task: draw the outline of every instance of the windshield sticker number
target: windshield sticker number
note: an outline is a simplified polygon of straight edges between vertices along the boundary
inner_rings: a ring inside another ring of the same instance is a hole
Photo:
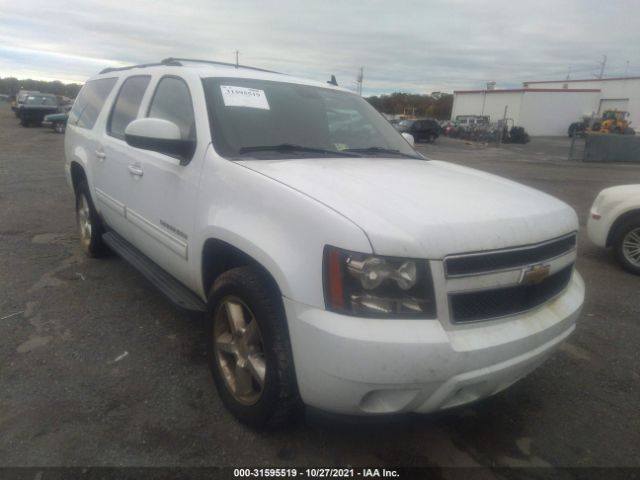
[[[263,109],[266,110],[270,110],[269,105],[264,90],[241,87],[220,85],[220,87],[225,107],[232,106]]]

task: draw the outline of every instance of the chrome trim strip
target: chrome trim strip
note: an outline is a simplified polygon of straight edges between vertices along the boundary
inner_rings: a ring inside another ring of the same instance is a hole
[[[577,232],[574,232],[539,243],[525,246],[476,252],[465,254],[454,254],[445,256],[442,261],[446,278],[455,278],[477,276],[500,272],[510,271],[530,265],[534,265],[540,263],[547,262],[577,250]],[[493,270],[487,270],[479,272],[475,272],[466,274],[458,274],[450,275],[447,270],[447,260],[452,259],[475,257],[503,253],[507,253],[534,249],[539,247],[566,239],[572,237],[576,237],[576,244],[573,248],[554,257],[551,257],[531,263],[526,263],[516,266]]]
[[[507,288],[518,285],[521,283],[524,270],[532,264],[525,264],[521,266],[508,269],[475,275],[459,276],[451,277],[445,280],[446,290],[448,294],[452,293],[475,292],[485,290],[494,290],[498,288]],[[545,261],[541,262],[550,266],[550,271],[549,275],[553,275],[565,267],[575,262],[577,257],[577,250],[574,248],[566,253]]]
[[[167,233],[142,216],[128,208],[126,211],[126,216],[129,221],[153,238],[184,259],[188,259],[188,248],[187,243],[176,237]]]
[[[110,196],[101,190],[95,187],[96,198],[103,204],[116,212],[121,216],[126,217],[126,206],[121,202]]]

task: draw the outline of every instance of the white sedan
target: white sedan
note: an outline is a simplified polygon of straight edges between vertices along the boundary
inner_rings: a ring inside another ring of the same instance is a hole
[[[589,238],[598,246],[605,248],[612,247],[617,258],[625,269],[636,274],[640,274],[640,185],[623,185],[604,189],[598,194],[591,208],[587,228]]]

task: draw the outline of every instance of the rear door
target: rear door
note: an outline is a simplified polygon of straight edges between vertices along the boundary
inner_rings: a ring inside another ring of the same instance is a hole
[[[132,238],[131,228],[127,218],[127,202],[129,193],[138,179],[130,173],[129,166],[137,161],[136,157],[140,151],[128,145],[124,139],[124,133],[127,126],[130,122],[137,118],[142,100],[151,79],[151,75],[136,75],[128,77],[122,82],[96,149],[96,157],[100,170],[100,174],[96,176],[96,198],[101,207],[101,213],[107,224],[130,242]]]
[[[424,122],[420,121],[415,121],[412,128],[412,134],[414,137],[415,141],[423,140],[424,136]]]

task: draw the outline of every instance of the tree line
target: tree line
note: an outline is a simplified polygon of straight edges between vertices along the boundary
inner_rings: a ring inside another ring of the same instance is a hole
[[[19,90],[29,90],[69,97],[69,98],[75,98],[83,84],[70,83],[72,84],[65,84],[59,81],[47,81],[28,79],[18,79],[13,77],[0,78],[0,94],[13,95],[17,94]]]
[[[430,95],[395,92],[389,95],[372,96],[365,99],[381,113],[390,114],[396,114],[420,117],[432,117],[438,119],[449,119],[452,109],[453,95],[434,91]],[[20,90],[33,90],[72,98],[76,97],[82,85],[74,83],[66,84],[59,81],[47,81],[28,79],[18,79],[14,77],[0,78],[0,94],[15,95]]]
[[[397,114],[419,117],[432,117],[438,119],[447,120],[450,118],[453,101],[453,95],[440,92],[432,92],[430,95],[395,92],[389,95],[372,96],[365,99],[381,113],[399,115]]]

